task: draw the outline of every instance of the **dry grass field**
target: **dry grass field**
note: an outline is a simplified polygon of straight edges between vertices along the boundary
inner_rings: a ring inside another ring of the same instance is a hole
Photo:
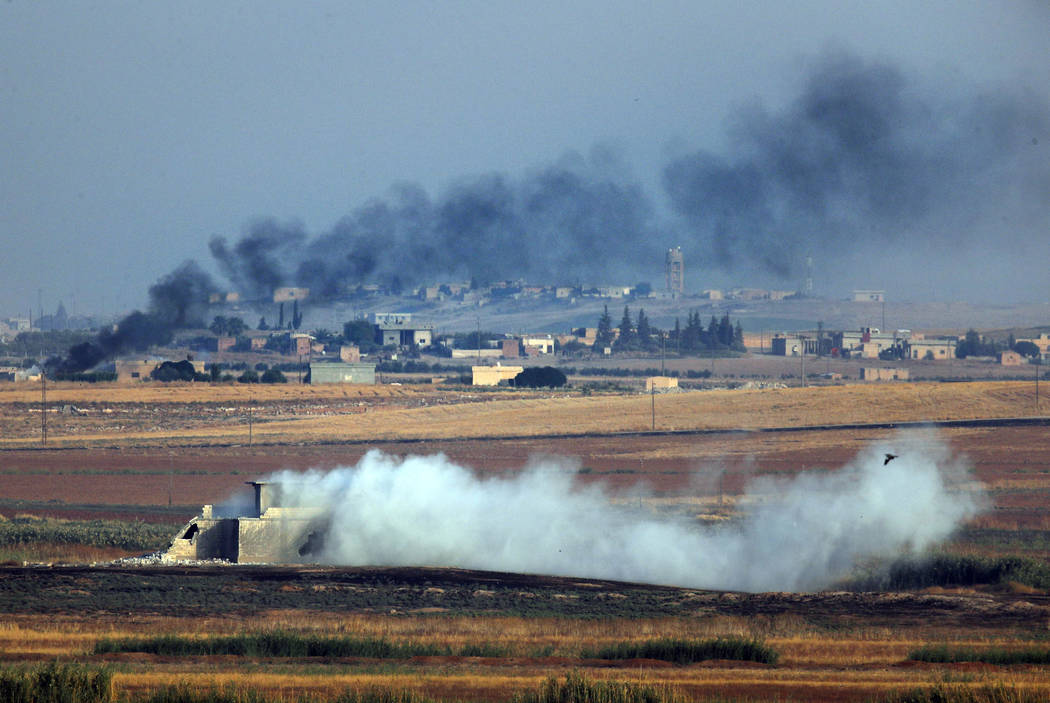
[[[446,700],[508,700],[512,693],[535,690],[545,678],[578,670],[591,679],[666,685],[695,700],[866,701],[913,688],[1007,686],[1009,691],[1050,699],[1049,665],[935,664],[909,660],[909,653],[921,645],[947,643],[984,648],[1046,647],[1050,622],[1050,592],[1010,582],[975,588],[936,588],[874,596],[705,593],[680,589],[649,590],[565,580],[523,583],[493,574],[484,585],[447,585],[432,575],[410,583],[395,573],[377,575],[376,588],[318,586],[312,574],[232,575],[211,604],[190,570],[162,582],[143,572],[85,569],[82,573],[0,567],[0,667],[66,661],[113,668],[117,692],[133,696],[181,682],[202,689],[225,684],[290,701],[306,694],[328,699],[348,689],[407,690]],[[575,457],[581,480],[623,489],[640,483],[649,489],[652,509],[733,510],[733,503],[754,476],[840,467],[863,448],[892,434],[889,427],[672,435],[650,434],[654,411],[657,431],[751,430],[834,425],[1039,416],[1031,383],[981,383],[856,385],[801,389],[684,392],[667,395],[487,392],[422,386],[328,387],[294,386],[48,386],[48,447],[40,448],[39,390],[0,388],[0,517],[21,514],[180,522],[250,480],[275,470],[352,465],[373,445],[393,454],[443,452],[482,475],[519,470],[536,453]],[[953,451],[966,456],[990,495],[990,508],[968,525],[948,548],[962,554],[1050,556],[1050,429],[1037,426],[957,427],[939,431]],[[93,653],[99,639],[164,634],[197,637],[281,630],[434,645],[454,653],[403,659]],[[775,665],[717,659],[683,666],[650,659],[614,661],[585,656],[601,646],[663,638],[699,639],[730,635],[759,638],[781,655]],[[47,561],[95,561],[121,552],[43,544],[34,554]],[[456,655],[464,645],[486,645],[495,656]]]
[[[139,693],[183,682],[199,688],[230,684],[290,700],[305,693],[330,698],[345,690],[378,687],[415,692],[443,700],[507,700],[511,694],[535,689],[544,678],[576,669],[591,679],[667,685],[695,700],[734,698],[740,700],[871,701],[892,692],[953,681],[968,686],[1005,685],[1043,697],[1050,696],[1050,680],[1042,666],[940,665],[909,661],[909,652],[924,644],[949,639],[956,645],[1012,648],[1031,644],[1036,632],[991,629],[948,632],[919,623],[902,629],[876,626],[839,629],[818,626],[796,616],[766,617],[714,616],[606,619],[367,615],[273,611],[252,618],[135,616],[131,617],[11,617],[0,628],[0,658],[10,664],[64,660],[115,667],[118,692]],[[483,644],[502,650],[499,656],[419,656],[397,661],[362,658],[260,658],[223,655],[182,657],[146,654],[93,654],[98,640],[166,634],[193,638],[272,630],[327,636],[373,637],[404,644],[425,644],[458,651],[465,645]],[[758,638],[781,655],[776,665],[717,660],[682,666],[653,659],[615,663],[586,657],[587,652],[609,645],[660,638],[704,639],[729,635]]]
[[[581,395],[573,392],[443,391],[431,387],[387,386],[215,386],[200,384],[130,387],[60,385],[48,391],[47,442],[52,447],[157,447],[195,445],[321,443],[356,441],[534,436],[629,432],[737,429],[1015,417],[1038,415],[1033,384],[1021,382],[978,382],[851,385],[787,389],[691,391],[656,395],[636,394]],[[38,447],[42,440],[40,395],[21,389],[0,391],[0,448]]]

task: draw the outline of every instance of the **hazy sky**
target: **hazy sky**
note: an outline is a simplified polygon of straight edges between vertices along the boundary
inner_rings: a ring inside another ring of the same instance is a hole
[[[80,312],[114,312],[146,304],[148,285],[189,257],[218,275],[207,244],[216,234],[234,242],[260,216],[300,224],[311,238],[325,232],[344,216],[403,181],[417,184],[435,199],[461,179],[497,172],[515,180],[575,152],[587,156],[598,144],[615,152],[655,207],[658,247],[690,240],[689,205],[674,210],[664,185],[667,163],[700,152],[721,155],[733,163],[734,115],[757,109],[782,126],[817,57],[832,50],[893,67],[907,77],[906,91],[923,92],[939,106],[968,101],[974,91],[1015,91],[1044,106],[1050,91],[1050,5],[1043,0],[971,1],[630,2],[615,0],[560,2],[86,2],[10,0],[0,6],[0,315],[24,314],[37,306],[38,290],[49,313],[60,299]],[[914,286],[885,274],[858,275],[865,261],[846,261],[851,280],[826,279],[825,292],[845,294],[850,287],[900,286],[903,295],[1050,301],[1050,220],[1033,226],[1047,211],[1045,182],[1008,205],[1026,213],[1019,221],[1003,219],[1009,253],[1000,252],[998,232],[981,223],[982,237],[966,241],[966,257],[937,237],[915,254],[927,265],[939,250],[952,265],[982,267]],[[747,261],[728,274],[685,245],[692,287],[749,280]],[[1050,134],[1033,133],[1023,157],[1038,175],[1050,161]],[[985,279],[972,295],[965,285],[946,291],[944,280]],[[659,261],[636,279],[662,280]],[[861,246],[854,258],[878,256]],[[918,273],[904,265],[907,280]]]

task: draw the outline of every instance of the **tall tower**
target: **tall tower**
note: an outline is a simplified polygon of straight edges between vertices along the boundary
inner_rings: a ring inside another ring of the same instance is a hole
[[[678,297],[682,295],[684,290],[683,275],[683,256],[680,247],[675,247],[667,251],[665,263],[665,273],[666,291],[673,297]]]

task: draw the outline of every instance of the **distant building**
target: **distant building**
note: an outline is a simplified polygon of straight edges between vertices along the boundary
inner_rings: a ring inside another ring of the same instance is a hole
[[[308,299],[310,292],[310,288],[292,287],[279,287],[274,290],[273,297],[273,302],[277,303],[295,301]]]
[[[536,353],[544,355],[553,353],[554,349],[554,339],[549,335],[544,336],[526,336],[522,338],[522,342],[527,354],[530,348],[536,350]]]
[[[297,356],[310,356],[313,350],[313,343],[315,338],[308,334],[302,333],[297,333],[290,336],[291,341],[290,350],[291,354]]]
[[[219,559],[242,563],[304,563],[316,561],[320,555],[329,521],[321,508],[282,506],[285,485],[279,483],[248,482],[254,489],[254,504],[243,516],[227,517],[214,510],[212,505],[203,506],[201,513],[180,529],[160,558],[166,563],[210,559]]]
[[[885,302],[885,294],[883,290],[852,290],[852,300],[855,302]]]
[[[497,363],[495,366],[472,366],[472,384],[476,386],[497,386],[503,381],[510,381],[523,371],[523,367],[519,366],[503,366]]]
[[[997,358],[999,364],[1005,366],[1021,366],[1024,362],[1024,357],[1019,353],[1012,351],[1003,351],[998,353]]]
[[[234,304],[240,302],[240,295],[236,292],[222,292],[220,293],[213,293],[209,295],[209,304]]]
[[[310,385],[333,383],[364,384],[374,385],[376,381],[376,368],[374,364],[357,362],[358,363],[336,362],[311,362],[310,366]]]
[[[860,371],[860,380],[871,381],[909,380],[909,373],[908,369],[898,368],[862,367]]]
[[[956,340],[949,338],[935,338],[933,339],[913,339],[908,341],[905,346],[907,353],[907,358],[914,360],[949,360],[955,357]]]
[[[597,289],[599,297],[608,298],[621,298],[630,296],[631,292],[631,286],[599,286]]]
[[[1017,339],[1016,342],[1031,342],[1039,349],[1040,359],[1044,363],[1050,360],[1050,334],[1042,332],[1038,338]]]
[[[647,377],[645,386],[646,392],[650,392],[673,389],[679,387],[678,381],[678,377],[658,376]]]
[[[455,359],[480,358],[488,358],[497,359],[502,356],[502,348],[487,348],[483,349],[451,349],[451,358]]]
[[[819,353],[821,340],[816,335],[808,335],[776,333],[770,341],[770,351],[771,355],[788,356],[801,356],[803,352],[808,355],[815,355]]]
[[[674,297],[678,297],[682,295],[684,290],[684,261],[681,249],[680,247],[674,247],[667,251],[665,259],[665,283],[666,291]]]
[[[502,340],[501,353],[502,357],[507,359],[519,357],[520,345],[518,339],[510,339],[506,340]]]
[[[166,360],[160,359],[150,360],[118,360],[114,362],[114,369],[117,375],[117,382],[149,381],[151,377],[151,373]],[[192,361],[193,369],[200,374],[205,373],[205,361]]]
[[[356,363],[361,361],[361,355],[359,347],[356,345],[341,345],[339,355],[340,361],[348,363]]]
[[[375,330],[375,343],[384,346],[392,345],[402,347],[426,347],[432,345],[433,333],[433,325],[429,323],[420,323],[413,320],[411,313],[373,313],[373,319]]]

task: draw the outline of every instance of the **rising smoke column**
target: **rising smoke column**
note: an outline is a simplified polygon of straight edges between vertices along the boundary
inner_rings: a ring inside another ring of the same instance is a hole
[[[251,296],[265,297],[278,285],[296,285],[310,288],[312,297],[331,298],[344,295],[360,284],[376,282],[396,288],[447,277],[477,280],[482,283],[522,277],[554,283],[600,282],[635,271],[636,260],[658,261],[661,251],[652,204],[617,156],[607,149],[597,148],[587,157],[571,153],[550,165],[516,178],[497,172],[459,179],[434,199],[416,184],[398,184],[384,198],[375,198],[342,218],[329,230],[309,239],[298,224],[283,225],[273,220],[258,220],[232,247],[221,237],[213,238],[209,247],[224,272],[238,289]]]
[[[845,51],[828,51],[815,61],[799,96],[777,113],[756,104],[737,110],[730,124],[731,146],[724,155],[703,149],[677,157],[664,168],[663,182],[673,208],[688,226],[695,247],[725,269],[758,267],[779,276],[795,275],[807,255],[818,254],[824,262],[842,263],[862,254],[876,254],[867,262],[894,260],[886,245],[899,245],[910,257],[951,248],[957,251],[985,240],[995,241],[997,256],[1009,255],[1009,248],[1043,240],[1050,207],[1050,164],[1045,146],[1050,135],[1050,109],[1032,94],[1017,90],[968,88],[966,97],[952,97],[953,87],[921,85],[892,64],[864,61]]]
[[[707,588],[755,591],[818,589],[846,576],[858,562],[926,549],[946,539],[961,522],[976,515],[982,504],[982,495],[954,490],[969,471],[942,443],[930,436],[900,437],[883,446],[870,447],[838,471],[803,473],[788,481],[758,481],[743,502],[746,514],[731,526],[704,528],[684,519],[659,518],[640,508],[614,504],[600,485],[577,485],[569,465],[550,460],[539,461],[514,478],[481,479],[441,455],[396,458],[372,451],[354,467],[305,474],[282,473],[268,479],[282,483],[285,505],[323,506],[331,518],[322,559],[335,564],[376,565],[430,565],[611,579]],[[899,459],[883,465],[884,452],[900,453]]]
[[[109,358],[132,351],[143,352],[152,346],[165,344],[171,341],[175,329],[196,325],[203,326],[203,315],[206,311],[209,294],[217,290],[210,276],[193,261],[189,259],[161,278],[149,288],[150,305],[147,313],[136,310],[127,315],[111,328],[103,329],[95,339],[72,346],[64,358],[56,357],[47,361],[48,372],[75,373],[89,369]]]

